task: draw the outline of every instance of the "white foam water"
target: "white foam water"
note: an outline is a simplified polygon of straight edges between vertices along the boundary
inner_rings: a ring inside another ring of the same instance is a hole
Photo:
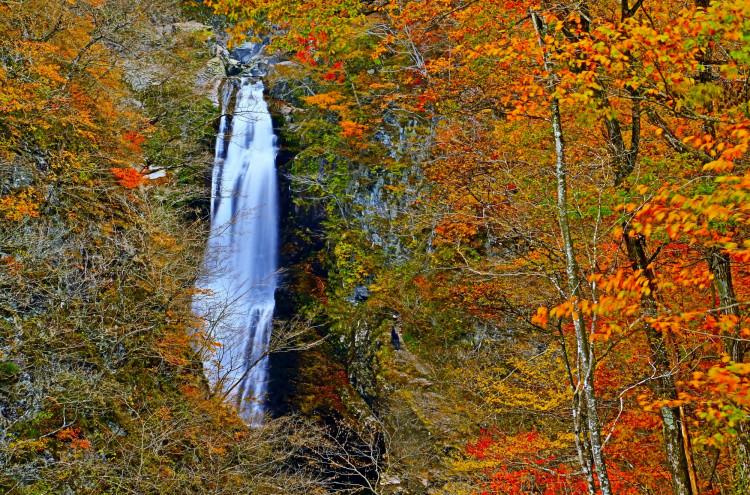
[[[212,389],[234,403],[243,419],[251,425],[258,425],[262,422],[268,381],[268,353],[273,325],[274,295],[277,284],[278,220],[278,195],[275,162],[277,147],[270,114],[263,96],[263,83],[245,80],[227,82],[223,97],[223,110],[217,142],[212,182],[211,229],[205,256],[204,274],[197,282],[198,292],[193,301],[193,312],[205,319],[207,337],[217,344],[204,357],[204,370]],[[231,114],[226,108],[235,101]]]

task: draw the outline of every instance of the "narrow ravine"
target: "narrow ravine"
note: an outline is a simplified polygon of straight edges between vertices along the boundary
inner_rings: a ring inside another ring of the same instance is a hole
[[[271,117],[263,97],[263,84],[245,79],[232,79],[225,83],[222,98],[222,116],[217,140],[212,182],[211,231],[206,251],[204,273],[196,285],[200,290],[193,303],[193,312],[206,319],[208,338],[217,343],[204,358],[204,369],[212,389],[234,403],[243,419],[252,425],[260,425],[265,410],[268,376],[268,356],[275,303],[274,295],[277,284],[278,228],[278,195],[275,162],[277,150]]]

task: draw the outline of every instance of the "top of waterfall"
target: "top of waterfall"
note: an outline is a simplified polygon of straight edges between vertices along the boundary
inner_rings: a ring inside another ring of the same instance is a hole
[[[261,55],[264,49],[267,45],[267,41],[265,40],[256,43],[254,42],[246,42],[230,51],[230,57],[236,60],[241,64],[245,65],[250,64]]]

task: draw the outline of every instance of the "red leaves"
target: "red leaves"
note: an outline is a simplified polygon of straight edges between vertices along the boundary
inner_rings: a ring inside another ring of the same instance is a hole
[[[335,81],[340,83],[345,81],[344,65],[342,61],[338,61],[331,66],[331,68],[323,77],[324,81],[333,82]]]
[[[91,442],[83,437],[81,429],[76,427],[68,427],[70,428],[65,428],[59,431],[55,434],[55,438],[59,441],[67,444],[72,449],[79,449],[86,450],[91,448],[92,446]]]
[[[130,130],[123,133],[123,138],[129,148],[133,151],[139,153],[142,151],[141,147],[146,140],[145,136],[136,131]]]
[[[304,64],[314,66],[318,65],[317,55],[320,49],[328,43],[328,35],[324,32],[314,32],[305,37],[297,37],[297,43],[301,46],[295,54],[295,58]]]
[[[132,168],[111,168],[110,171],[117,179],[118,183],[123,187],[130,189],[134,189],[143,183],[144,179],[143,175],[134,169]]]
[[[314,58],[313,50],[309,48],[299,49],[295,54],[295,58],[304,64],[313,65],[318,65]]]
[[[534,430],[511,435],[483,429],[476,441],[467,443],[465,452],[470,457],[479,461],[484,468],[483,478],[479,483],[483,494],[504,495],[524,495],[530,493],[553,495],[564,493],[587,493],[587,482],[575,460],[574,446],[569,445],[569,453],[557,456],[556,452],[566,452],[560,439],[552,440],[545,432]],[[658,489],[669,478],[658,459],[660,454],[659,419],[653,414],[637,411],[623,413],[612,426],[616,432],[607,448],[611,480],[615,493],[627,495],[641,493],[645,486],[650,493],[666,493]],[[632,447],[635,442],[639,444],[638,454],[633,456]]]
[[[530,493],[540,493],[546,495],[555,495],[561,493],[584,493],[587,485],[580,475],[574,474],[570,466],[557,460],[555,456],[544,454],[538,447],[548,441],[537,431],[523,433],[513,436],[482,430],[477,441],[468,443],[465,450],[468,455],[480,461],[489,462],[486,475],[487,479],[482,485],[484,494],[520,495]]]
[[[492,434],[486,430],[482,430],[479,438],[475,443],[469,442],[466,446],[466,453],[480,460],[484,460],[487,456],[488,449],[493,445],[494,441]]]
[[[422,112],[426,112],[429,107],[434,103],[438,101],[439,97],[434,91],[427,90],[421,94],[417,97],[417,103],[415,106],[415,110]]]

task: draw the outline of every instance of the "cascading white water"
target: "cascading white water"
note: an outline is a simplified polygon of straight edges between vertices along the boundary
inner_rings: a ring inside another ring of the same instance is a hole
[[[262,82],[230,81],[225,86],[222,117],[217,141],[212,183],[211,232],[206,250],[205,275],[196,283],[200,290],[193,302],[193,311],[206,320],[207,338],[217,344],[204,358],[204,368],[211,387],[236,405],[241,416],[250,424],[257,425],[262,421],[268,377],[268,350],[270,343],[277,281],[278,217],[278,196],[275,165],[277,150],[271,117],[263,97]],[[236,102],[231,113],[228,108],[234,96]]]

